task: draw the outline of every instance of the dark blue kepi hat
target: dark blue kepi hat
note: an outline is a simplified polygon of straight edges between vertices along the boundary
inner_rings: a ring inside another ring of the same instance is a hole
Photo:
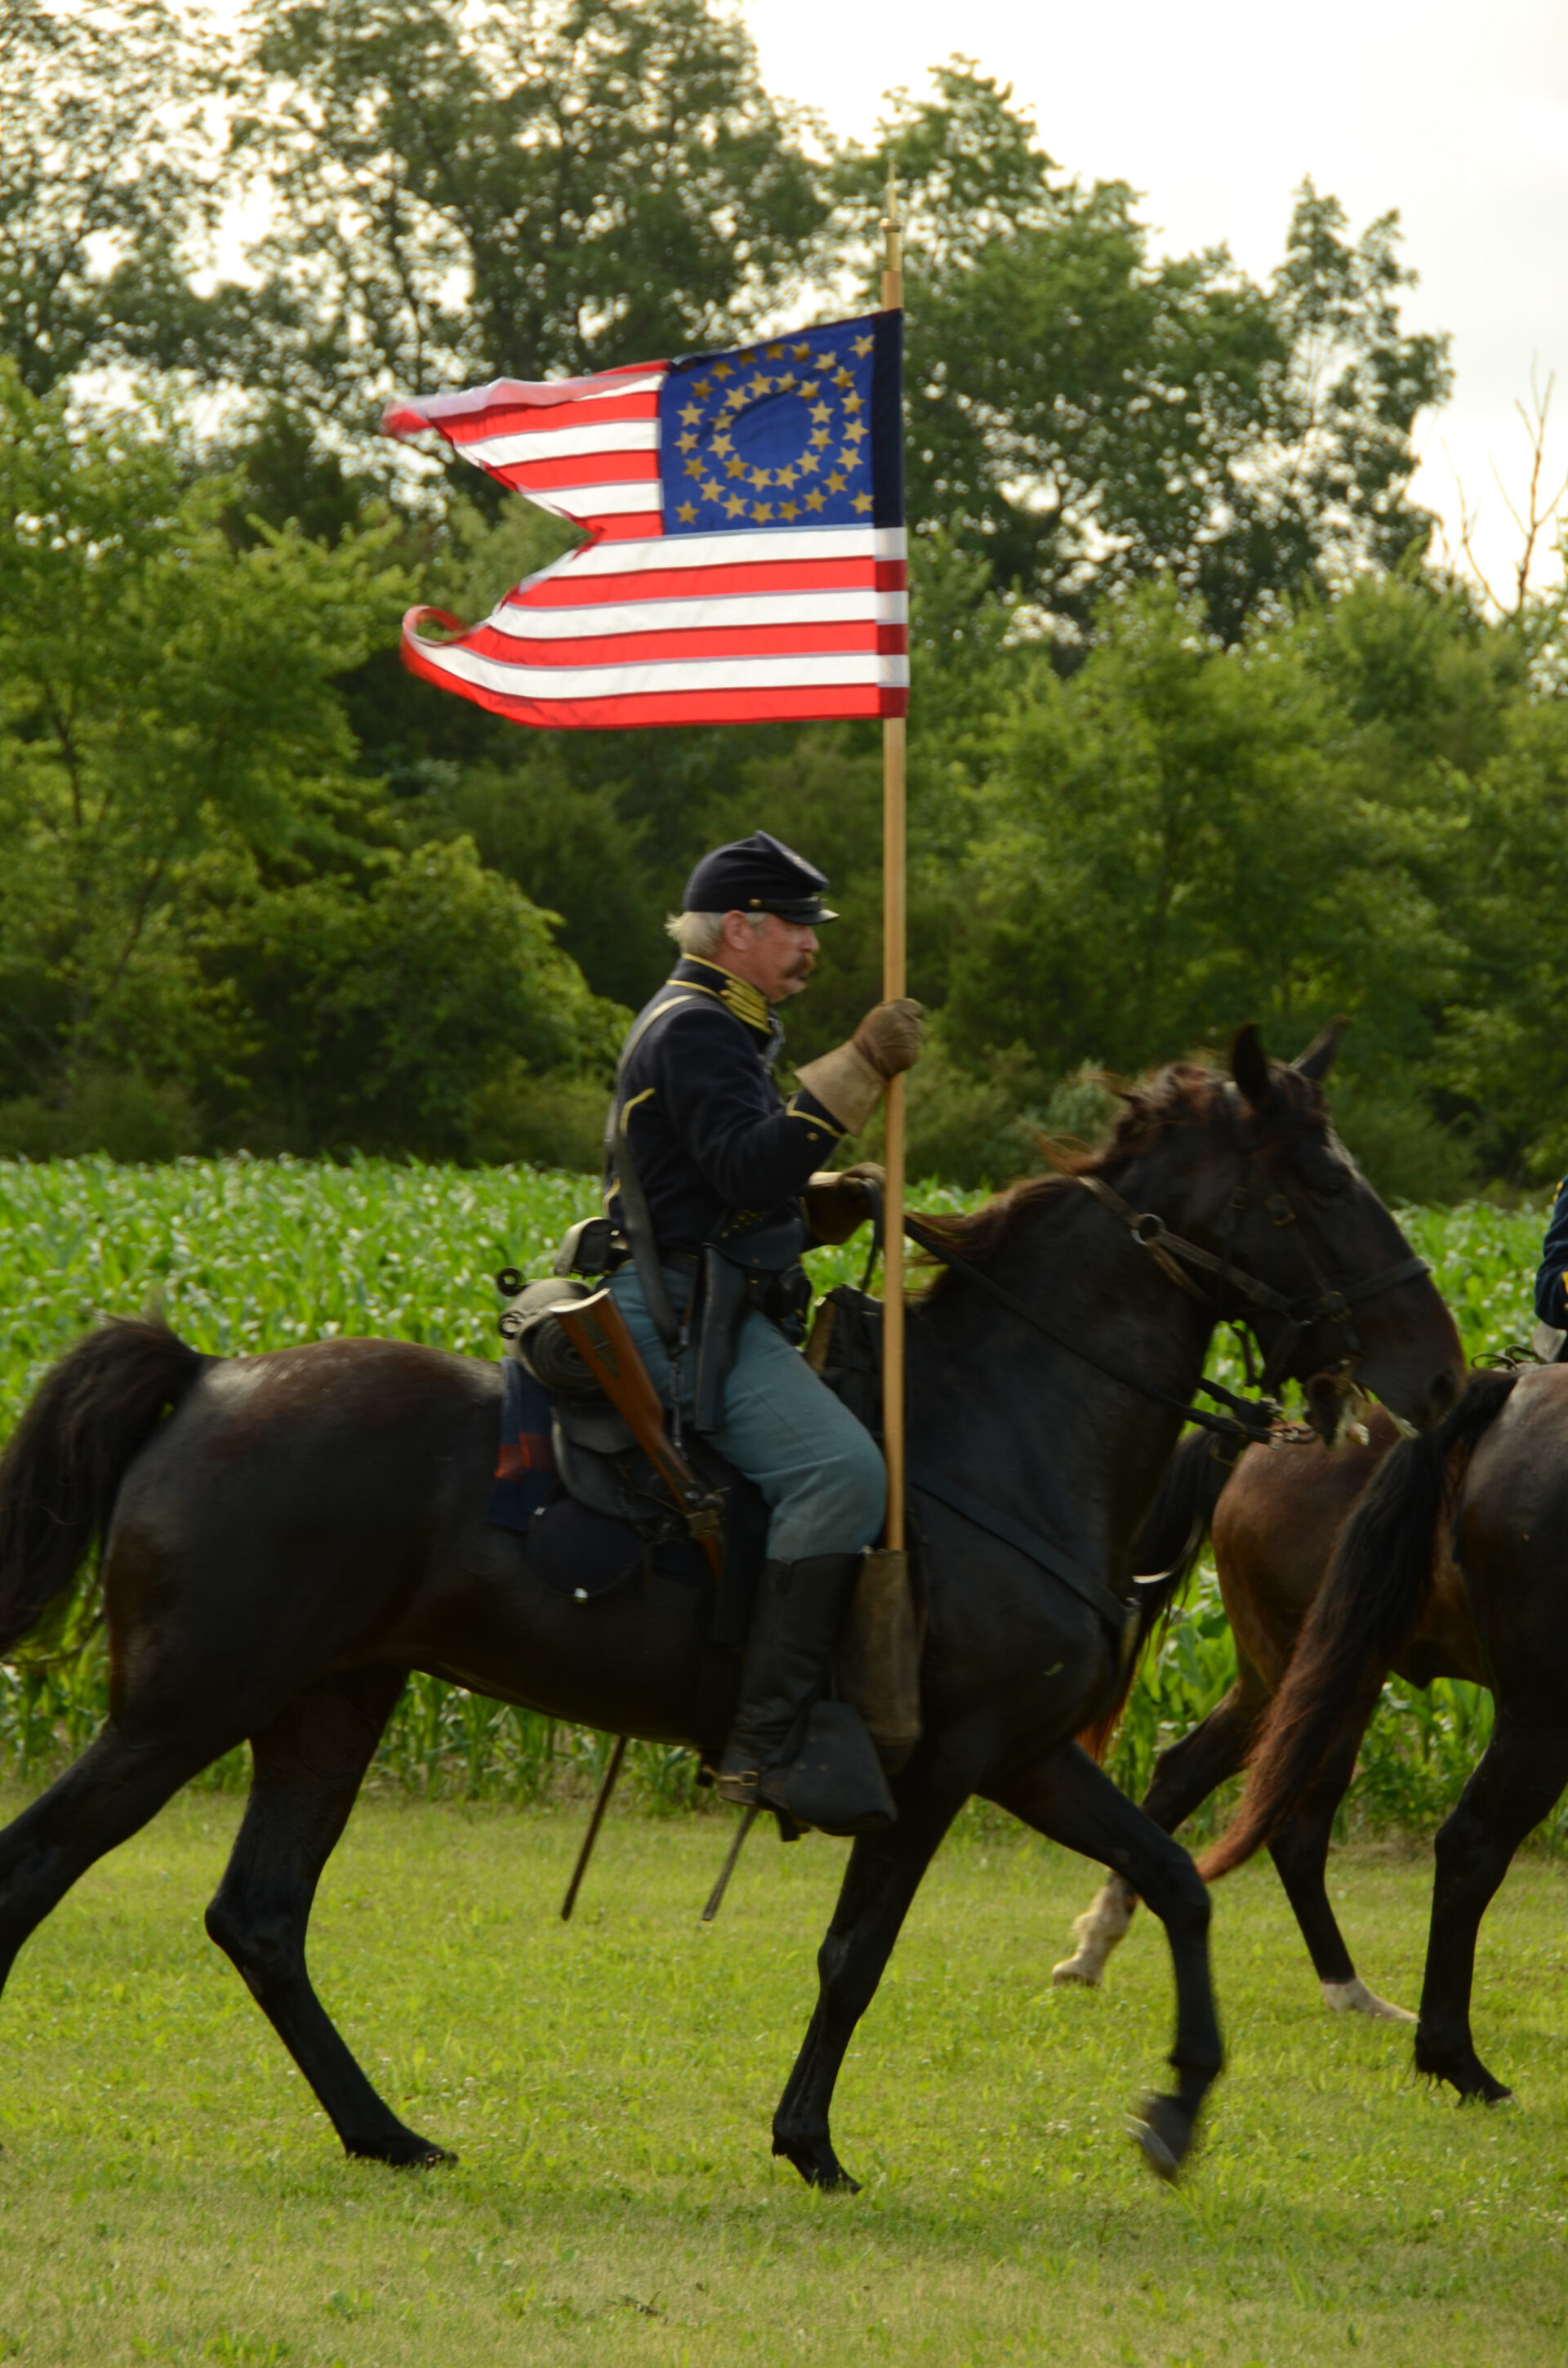
[[[760,829],[746,838],[714,849],[700,859],[683,890],[682,909],[688,912],[724,912],[734,910],[772,913],[790,922],[814,926],[838,917],[824,902],[822,893],[830,884],[822,871],[769,834]]]

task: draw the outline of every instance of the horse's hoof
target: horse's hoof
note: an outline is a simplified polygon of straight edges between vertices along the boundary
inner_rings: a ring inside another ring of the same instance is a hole
[[[400,2130],[389,2138],[351,2146],[347,2150],[357,2158],[373,2160],[397,2169],[428,2169],[456,2162],[459,2158],[455,2153],[411,2131]]]
[[[1346,1982],[1323,1981],[1321,1987],[1324,2003],[1333,2011],[1356,2012],[1405,2025],[1414,2025],[1417,2020],[1415,2015],[1372,1992],[1358,1976],[1354,1975]]]
[[[1101,1986],[1102,1974],[1090,1964],[1082,1963],[1077,1956],[1056,1964],[1052,1970],[1051,1978],[1053,1987],[1096,1988]]]
[[[1155,2095],[1146,2100],[1140,2112],[1130,2119],[1128,2129],[1153,2173],[1167,2184],[1176,2181],[1191,2142],[1191,2127],[1177,2100]]]
[[[788,2141],[776,2135],[773,2141],[773,2153],[790,2160],[807,2184],[824,2192],[852,2194],[859,2192],[859,2184],[842,2168],[827,2138]]]

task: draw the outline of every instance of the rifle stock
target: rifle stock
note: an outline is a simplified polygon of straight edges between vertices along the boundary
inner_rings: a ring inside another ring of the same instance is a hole
[[[690,1534],[702,1549],[715,1584],[721,1579],[722,1565],[721,1500],[705,1488],[665,1433],[664,1407],[620,1311],[607,1288],[575,1303],[563,1304],[551,1311],[610,1402],[625,1420],[680,1510]]]

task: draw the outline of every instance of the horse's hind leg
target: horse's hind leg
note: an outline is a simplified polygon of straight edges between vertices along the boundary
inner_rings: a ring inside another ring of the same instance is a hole
[[[1269,1846],[1270,1854],[1309,1950],[1325,2003],[1335,2011],[1356,2011],[1396,2022],[1415,2024],[1415,2016],[1373,1993],[1358,1975],[1328,1897],[1325,1876],[1334,1818],[1350,1782],[1357,1754],[1369,1717],[1359,1713],[1331,1747],[1315,1779]]]
[[[1244,1762],[1268,1702],[1261,1688],[1239,1678],[1218,1705],[1184,1737],[1159,1756],[1142,1809],[1165,1833],[1172,1833]],[[1057,1986],[1099,1987],[1109,1954],[1129,1930],[1140,1895],[1122,1874],[1111,1868],[1095,1901],[1072,1927],[1077,1944],[1073,1956],[1053,1967],[1052,1979]]]
[[[811,2186],[854,2192],[858,2183],[842,2169],[831,2142],[829,2115],[835,2081],[855,2027],[871,2001],[903,1921],[934,1852],[970,1790],[969,1784],[917,1757],[893,1786],[900,1812],[896,1825],[855,1842],[831,1924],[818,1953],[819,1999],[773,2122],[773,2153],[789,2158]]]
[[[444,2149],[404,2127],[373,2089],[312,1989],[306,1965],[304,1934],[320,1874],[342,1831],[406,1672],[402,1668],[376,1665],[333,1676],[301,1692],[252,1736],[254,1775],[246,1813],[221,1886],[206,1915],[209,1936],[230,1956],[318,2098],[347,2152],[403,2167],[427,2165],[450,2158]]]
[[[1568,1779],[1568,1736],[1555,1719],[1550,1727],[1525,1727],[1503,1713],[1486,1750],[1437,1837],[1430,1932],[1415,2056],[1419,2072],[1451,2082],[1462,2098],[1497,2103],[1512,2093],[1488,2072],[1475,2053],[1469,2022],[1475,1946],[1481,1918],[1503,1880],[1518,1845],[1552,1807]]]
[[[1103,1770],[1076,1744],[1065,1744],[986,1789],[994,1800],[1048,1837],[1120,1873],[1166,1927],[1177,1992],[1177,2029],[1169,2060],[1178,2078],[1176,2094],[1153,2096],[1141,2109],[1136,2134],[1150,2164],[1162,2177],[1174,2178],[1190,2146],[1199,2108],[1223,2061],[1209,1967],[1208,1933],[1210,1909],[1208,1891],[1187,1852],[1119,1791]]]
[[[136,1740],[111,1719],[79,1759],[0,1835],[0,1986],[25,1941],[90,1865],[145,1825],[182,1784],[240,1738],[237,1735],[187,1734]]]

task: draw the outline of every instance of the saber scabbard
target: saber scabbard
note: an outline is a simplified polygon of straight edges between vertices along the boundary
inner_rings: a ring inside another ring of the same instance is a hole
[[[603,1392],[622,1417],[670,1494],[690,1534],[704,1553],[715,1585],[722,1576],[722,1498],[704,1487],[665,1431],[664,1407],[618,1304],[607,1289],[581,1301],[562,1305],[551,1311]]]

